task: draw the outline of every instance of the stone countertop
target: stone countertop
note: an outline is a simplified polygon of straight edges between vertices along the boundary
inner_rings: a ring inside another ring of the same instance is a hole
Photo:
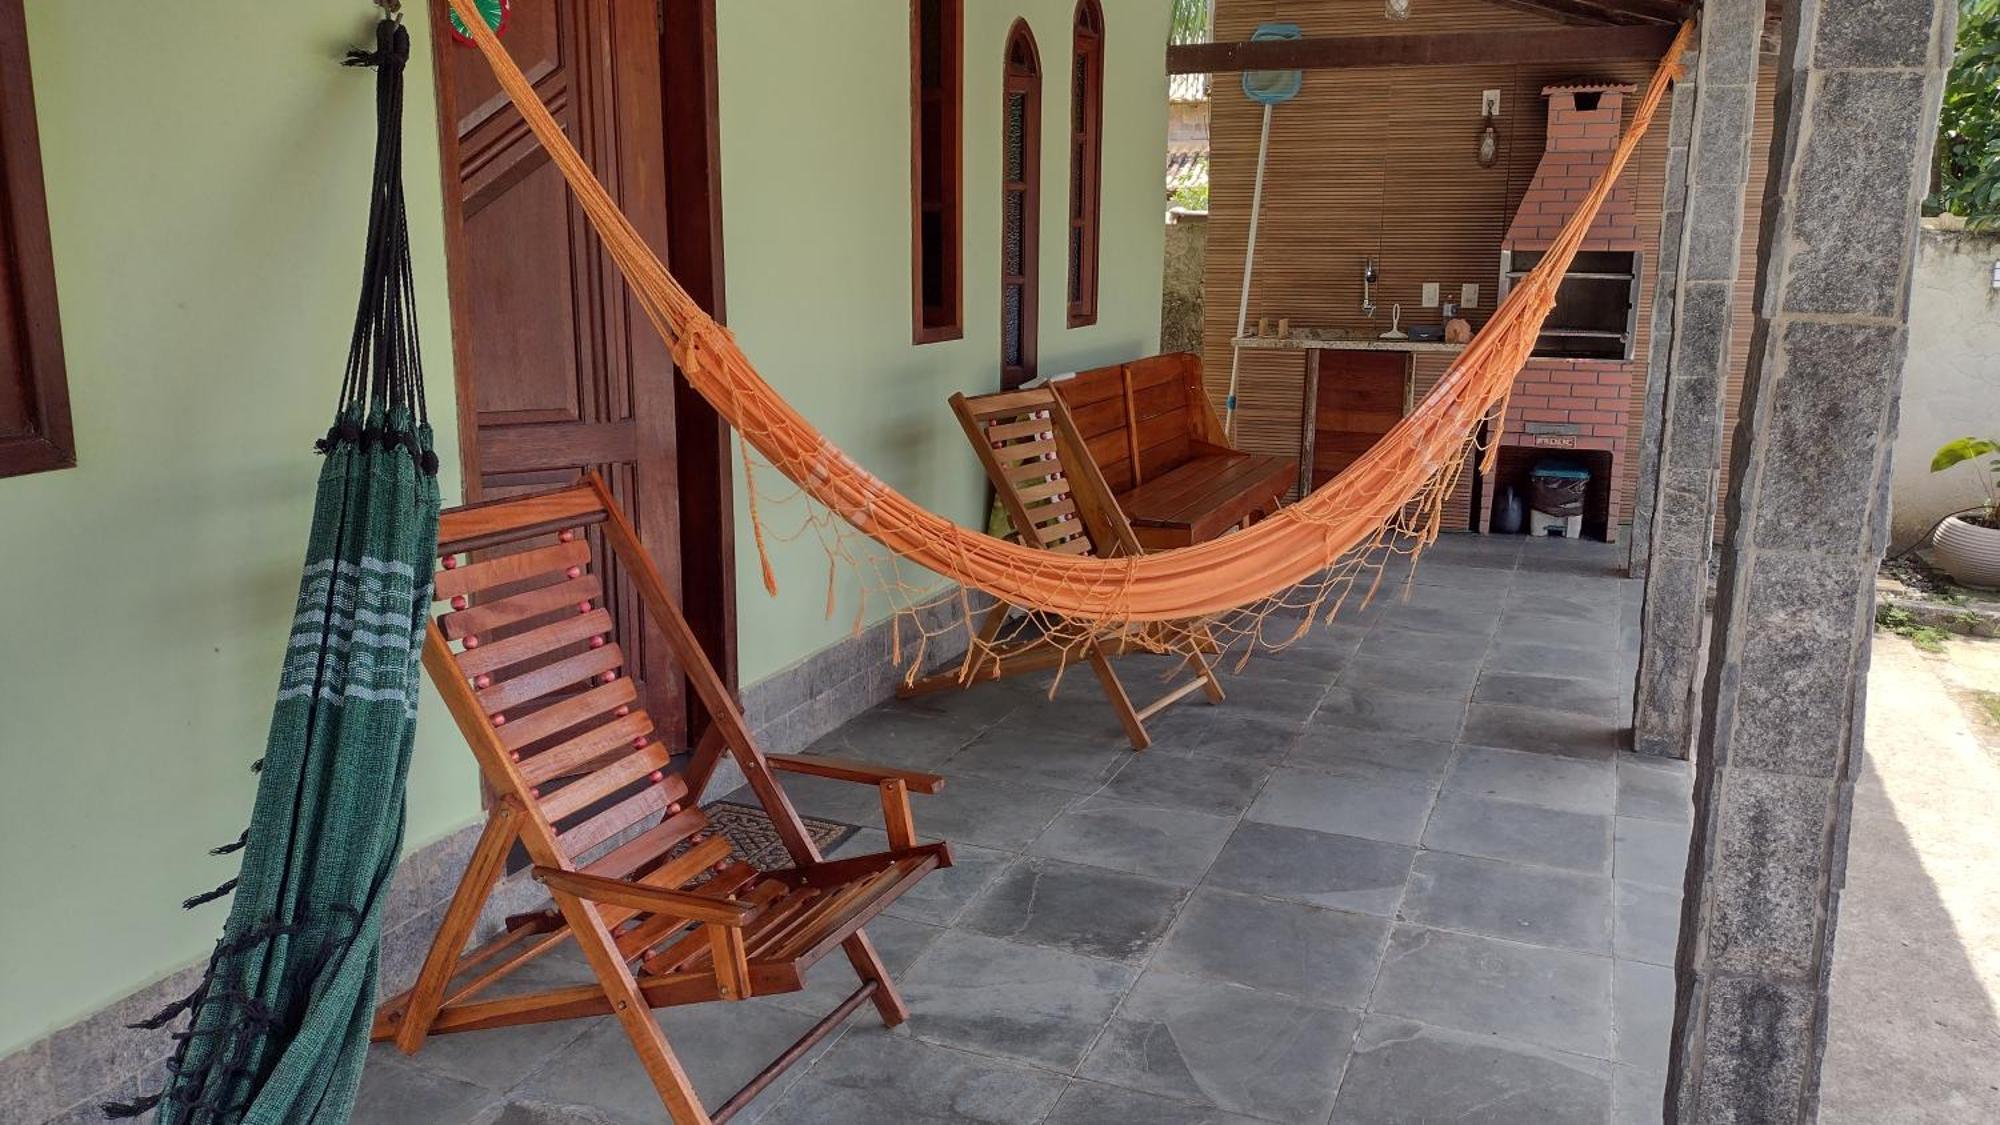
[[[1304,329],[1294,329],[1289,337],[1244,336],[1233,340],[1235,346],[1245,349],[1280,350],[1335,350],[1429,352],[1455,354],[1465,350],[1466,345],[1432,341],[1384,339],[1341,332]]]

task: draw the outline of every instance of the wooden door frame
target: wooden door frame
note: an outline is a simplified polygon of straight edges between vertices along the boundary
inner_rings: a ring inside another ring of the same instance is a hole
[[[719,139],[716,0],[660,0],[662,106],[668,181],[669,268],[698,303],[719,321],[725,318]],[[732,694],[739,690],[734,583],[734,509],[729,428],[713,408],[675,373],[676,468],[680,507],[680,562],[684,614]],[[463,203],[457,190],[444,190],[445,258],[450,305],[460,464],[466,501],[481,499]],[[459,166],[456,98],[449,79],[449,52],[459,48],[450,36],[446,0],[430,4],[441,168],[447,177]],[[689,736],[705,727],[707,717],[697,699],[689,696]]]

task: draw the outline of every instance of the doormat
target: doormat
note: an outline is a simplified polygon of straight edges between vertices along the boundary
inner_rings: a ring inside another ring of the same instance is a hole
[[[762,871],[782,870],[794,866],[794,862],[766,812],[759,806],[718,799],[702,807],[716,830],[726,836],[732,847],[732,859],[745,862]],[[811,839],[823,854],[831,853],[859,831],[858,826],[825,819],[801,815],[801,819]]]

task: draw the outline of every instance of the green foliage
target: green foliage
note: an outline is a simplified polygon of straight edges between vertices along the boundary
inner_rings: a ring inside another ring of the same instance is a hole
[[[1211,0],[1171,0],[1170,42],[1178,44],[1208,41]]]
[[[1976,469],[1980,458],[1990,458],[1979,478],[1986,493],[1983,516],[1988,525],[2000,526],[2000,483],[2000,441],[1970,437],[1963,437],[1947,443],[1935,453],[1930,469],[1934,473],[1944,471],[1961,464],[1971,463]]]
[[[1975,700],[1987,721],[1995,725],[2000,725],[2000,692],[1982,690],[1974,692]]]
[[[1876,623],[1880,628],[1909,640],[1916,648],[1929,653],[1942,653],[1950,633],[1921,623],[1912,613],[1899,607],[1884,605],[1877,608]]]
[[[2000,228],[2000,0],[1960,0],[1960,16],[1954,65],[1947,82],[1941,119],[1938,152],[1938,188],[1931,201],[1932,208],[1963,216],[1977,229]]]
[[[1170,195],[1170,206],[1180,207],[1190,211],[1207,212],[1209,205],[1209,185],[1205,183],[1185,185],[1177,188]]]

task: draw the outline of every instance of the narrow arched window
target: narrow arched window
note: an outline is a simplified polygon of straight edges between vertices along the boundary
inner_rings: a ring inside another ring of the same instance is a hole
[[[1099,222],[1101,195],[1102,94],[1105,27],[1100,0],[1079,0],[1075,11],[1072,67],[1067,301],[1069,327],[1095,324],[1097,317],[1099,248]]]
[[[962,225],[961,156],[962,88],[962,0],[911,0],[912,95],[912,270],[914,341],[919,344],[960,338],[963,334],[961,229]]]
[[[1016,20],[1009,34],[1006,45],[1002,112],[1001,352],[1003,388],[1014,388],[1036,377],[1036,312],[1038,289],[1038,236],[1041,67],[1034,37],[1025,20]]]

